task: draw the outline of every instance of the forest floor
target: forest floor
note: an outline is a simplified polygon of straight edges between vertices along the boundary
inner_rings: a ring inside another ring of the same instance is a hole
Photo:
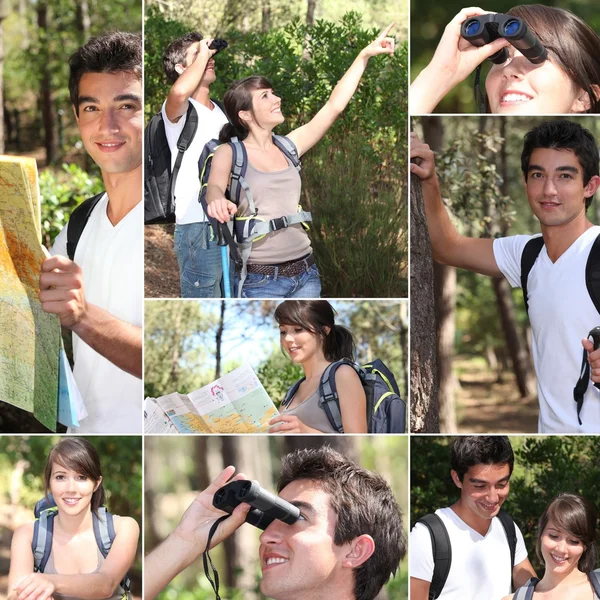
[[[500,383],[495,373],[490,371],[485,363],[458,356],[454,361],[455,372],[459,372],[460,387],[457,394],[458,433],[480,433],[495,432],[518,433],[537,433],[538,409],[537,395],[521,399],[512,373],[505,373]]]
[[[180,294],[179,271],[176,257],[174,252],[173,239],[174,225],[147,225],[145,229],[145,280],[144,285],[146,298],[178,298]]]

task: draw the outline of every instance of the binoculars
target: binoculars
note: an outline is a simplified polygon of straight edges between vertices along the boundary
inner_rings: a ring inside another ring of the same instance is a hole
[[[209,49],[214,50],[216,49],[214,56],[224,49],[228,46],[228,43],[223,39],[219,39],[217,38],[213,40],[209,46]]]
[[[263,489],[257,481],[237,480],[229,483],[217,490],[213,498],[213,505],[217,508],[230,514],[242,502],[249,504],[251,508],[244,521],[264,531],[273,520],[278,519],[288,524],[294,524],[300,516],[300,510],[295,506]]]
[[[547,59],[547,50],[530,30],[525,22],[520,18],[504,14],[486,14],[469,18],[461,25],[461,36],[475,46],[481,47],[501,37],[505,38],[533,64],[540,64]],[[503,48],[488,58],[495,64],[502,64],[510,57],[507,48]]]

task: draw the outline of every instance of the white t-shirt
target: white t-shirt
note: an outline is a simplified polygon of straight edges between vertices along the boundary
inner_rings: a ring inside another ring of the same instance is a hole
[[[498,600],[511,592],[511,579],[510,550],[504,527],[497,517],[493,518],[486,536],[482,536],[465,523],[449,506],[435,511],[447,529],[450,540],[452,555],[451,565],[447,580],[440,596],[439,600]],[[410,576],[431,582],[434,569],[432,545],[429,530],[424,524],[416,523],[410,534],[409,547],[410,557],[409,566]],[[527,552],[521,532],[515,523],[517,541],[514,566],[520,563],[527,558]]]
[[[114,227],[106,214],[108,198],[105,193],[92,212],[76,248],[74,260],[82,269],[86,301],[99,307],[121,320],[138,327],[143,327],[143,205],[142,201]],[[142,433],[142,423],[143,381],[122,370],[94,350],[73,333],[74,376],[88,412],[88,417],[80,421],[81,427],[72,429],[74,433]],[[51,254],[67,256],[67,225],[56,238]]]
[[[198,162],[205,144],[213,138],[218,138],[221,129],[228,121],[223,111],[215,103],[213,111],[192,98],[188,98],[198,113],[198,127],[191,143],[183,156],[175,187],[176,211],[176,224],[186,224],[206,221],[206,217],[198,200],[200,191],[200,184]],[[172,167],[174,166],[178,154],[177,143],[187,118],[187,112],[181,117],[177,123],[172,123],[167,117],[165,108],[166,100],[161,109],[164,122],[166,136],[171,153]]]
[[[586,338],[590,330],[600,324],[600,316],[589,296],[585,281],[585,270],[589,254],[594,241],[600,233],[600,225],[589,229],[577,239],[555,263],[550,260],[545,244],[529,274],[528,287],[529,318],[531,323],[533,358],[537,376],[540,411],[538,426],[540,433],[600,433],[600,392],[590,380],[585,396],[581,414],[582,426],[578,422],[576,404],[573,397],[573,389],[580,375],[583,350],[581,339]],[[518,235],[495,240],[493,248],[497,265],[513,287],[521,287],[521,256],[526,243],[534,236]]]

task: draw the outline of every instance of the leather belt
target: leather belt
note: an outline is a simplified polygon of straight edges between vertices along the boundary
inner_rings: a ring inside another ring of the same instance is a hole
[[[315,263],[314,254],[309,255],[296,261],[292,261],[275,265],[251,264],[246,265],[248,273],[254,273],[269,276],[274,276],[276,272],[278,276],[294,277],[301,274],[308,270]]]

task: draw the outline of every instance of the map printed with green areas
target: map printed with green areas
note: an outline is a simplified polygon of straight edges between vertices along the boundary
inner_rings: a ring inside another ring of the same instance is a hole
[[[2,284],[0,293],[0,400],[31,412],[43,425],[54,431],[56,426],[59,377],[60,324],[58,318],[43,311],[39,299],[39,283],[40,267],[45,257],[40,240],[39,201],[35,160],[9,157],[0,157],[0,280]]]

